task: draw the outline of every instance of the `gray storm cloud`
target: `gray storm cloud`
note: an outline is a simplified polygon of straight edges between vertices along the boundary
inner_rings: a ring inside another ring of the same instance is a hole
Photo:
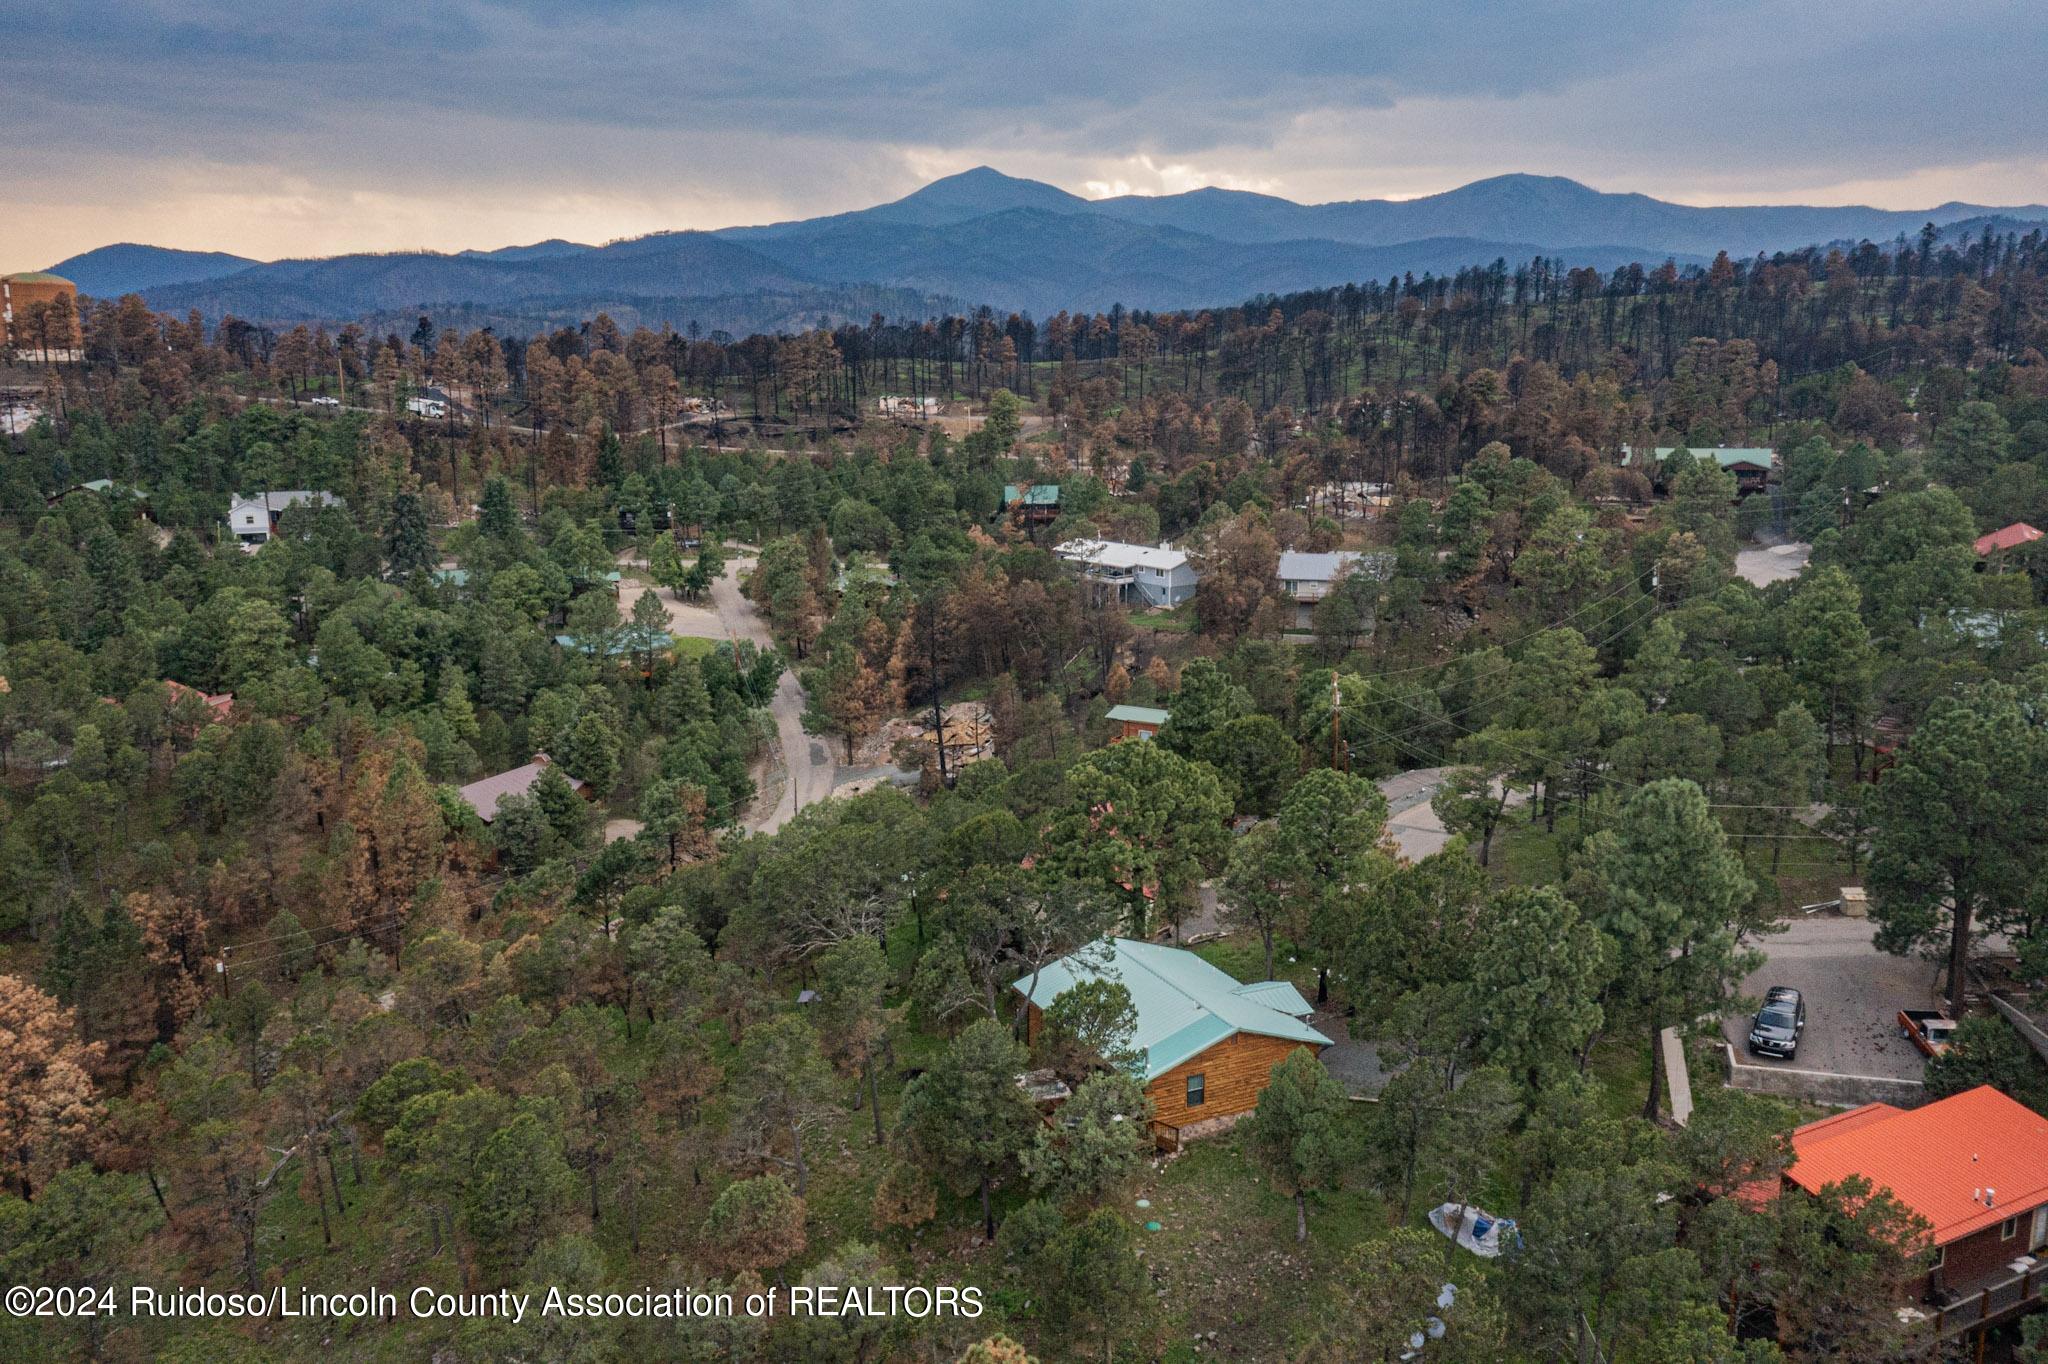
[[[888,0],[866,3],[399,3],[395,0],[284,6],[158,0],[154,3],[19,5],[0,51],[0,115],[37,136],[0,138],[0,170],[28,188],[9,255],[216,228],[216,239],[176,242],[256,251],[488,243],[490,231],[602,235],[844,210],[908,191],[927,176],[986,160],[1084,192],[1090,184],[1162,191],[1202,183],[1251,184],[1304,200],[1419,193],[1505,170],[1532,170],[1704,203],[1849,195],[1909,206],[1944,197],[2048,198],[2048,153],[2038,132],[2048,111],[2048,16],[2037,6],[1967,0],[1939,7],[1859,0],[1808,8],[1754,0],[1555,0],[1249,4],[1195,0],[987,5]]]

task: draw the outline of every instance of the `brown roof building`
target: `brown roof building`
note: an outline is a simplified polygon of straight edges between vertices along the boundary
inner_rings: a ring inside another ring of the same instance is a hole
[[[71,281],[47,272],[27,272],[0,276],[0,333],[13,348],[29,357],[46,360],[76,360],[82,343],[77,314],[77,288]]]

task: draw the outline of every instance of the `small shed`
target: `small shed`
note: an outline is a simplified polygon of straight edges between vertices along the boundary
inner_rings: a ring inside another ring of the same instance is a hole
[[[1169,718],[1170,712],[1165,709],[1124,704],[1112,708],[1107,714],[1107,719],[1120,727],[1110,742],[1120,742],[1131,739],[1152,740]]]

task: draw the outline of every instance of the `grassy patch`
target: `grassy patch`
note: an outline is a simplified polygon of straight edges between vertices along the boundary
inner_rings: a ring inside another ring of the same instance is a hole
[[[1151,630],[1166,633],[1187,634],[1195,632],[1198,624],[1191,601],[1170,609],[1155,609],[1143,612],[1135,617],[1134,623]]]
[[[1259,935],[1251,933],[1234,933],[1229,936],[1204,942],[1193,949],[1202,958],[1242,982],[1249,983],[1268,979],[1264,951]],[[1298,958],[1294,944],[1283,938],[1276,938],[1273,977],[1291,982],[1312,1002],[1315,996],[1318,973],[1314,966]]]
[[[725,641],[706,637],[690,636],[684,636],[674,639],[674,651],[678,656],[694,659],[701,659],[715,651],[719,645]]]
[[[1563,878],[1559,835],[1547,832],[1540,819],[1533,818],[1525,811],[1509,811],[1496,831],[1492,844],[1489,868],[1496,880],[1504,884],[1542,885],[1559,883]]]
[[[1608,1037],[1595,1046],[1588,1065],[1588,1072],[1600,1085],[1603,1110],[1612,1117],[1623,1118],[1640,1114],[1649,1083],[1651,1063],[1647,1041],[1640,1037]]]
[[[1384,1233],[1389,1223],[1385,1203],[1361,1184],[1310,1200],[1307,1242],[1295,1241],[1295,1203],[1275,1190],[1245,1156],[1241,1139],[1235,1133],[1198,1143],[1142,1178],[1133,1196],[1150,1199],[1153,1207],[1143,1210],[1124,1204],[1141,1226],[1148,1217],[1162,1224],[1159,1233],[1139,1233],[1149,1269],[1159,1289],[1160,1343],[1165,1350],[1184,1348],[1212,1331],[1240,1358],[1286,1358],[1314,1327],[1326,1287],[1353,1246]]]

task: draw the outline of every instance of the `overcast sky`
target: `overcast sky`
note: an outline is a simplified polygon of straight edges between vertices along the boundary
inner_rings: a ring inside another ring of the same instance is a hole
[[[1826,0],[1342,0],[1028,0],[667,0],[295,0],[288,4],[209,0],[19,0],[8,7],[0,67],[0,269],[34,268],[122,239],[270,257],[371,249],[488,247],[558,236],[593,242],[665,228],[726,226],[840,211],[899,197],[932,178],[983,163],[1091,195],[1228,185],[1310,201],[1419,195],[1510,170],[1558,175],[1689,203],[1850,202],[1914,209],[1957,198],[2002,205],[2048,201],[2048,8],[2033,0]]]

